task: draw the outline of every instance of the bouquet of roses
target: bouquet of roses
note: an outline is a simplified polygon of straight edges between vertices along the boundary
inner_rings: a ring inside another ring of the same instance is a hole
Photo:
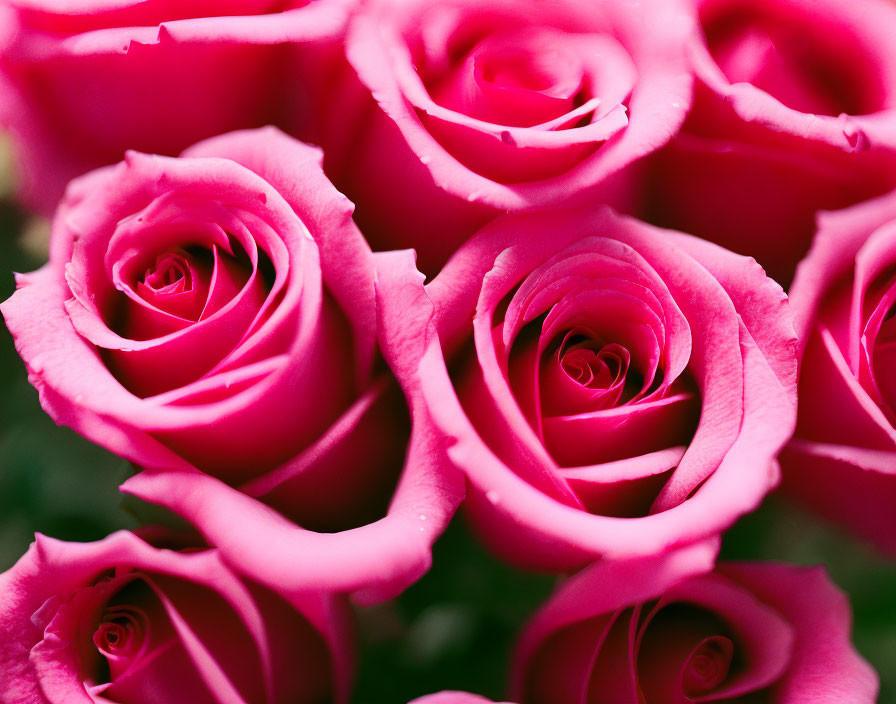
[[[0,122],[10,144],[17,208],[52,219],[47,259],[35,272],[16,275],[16,290],[0,309],[43,409],[52,419],[130,463],[121,490],[141,523],[91,543],[41,536],[0,579],[0,703],[5,704],[303,704],[392,701],[384,692],[352,683],[375,647],[357,647],[358,636],[390,649],[388,608],[429,570],[504,563],[511,577],[488,588],[493,599],[512,599],[534,572],[548,574],[555,591],[517,625],[506,689],[480,692],[522,704],[874,703],[879,676],[851,645],[851,608],[822,568],[768,561],[717,560],[722,536],[774,490],[896,556],[896,5],[888,0],[179,0],[5,0],[0,3]],[[459,666],[408,691],[423,704],[481,704],[467,688]],[[433,560],[433,547],[458,510],[489,558],[474,558],[475,544]]]

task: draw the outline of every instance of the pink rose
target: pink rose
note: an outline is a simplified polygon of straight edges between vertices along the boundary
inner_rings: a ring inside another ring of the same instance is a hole
[[[467,476],[469,512],[481,538],[503,558],[521,566],[560,570],[578,568],[600,556],[642,555],[712,536],[755,507],[779,479],[775,456],[792,432],[796,413],[794,332],[784,293],[754,262],[693,237],[656,228],[603,209],[518,214],[497,219],[464,245],[427,288],[450,371],[436,354],[425,355],[421,372],[424,390],[435,420],[448,437],[450,455]]]
[[[130,153],[124,163],[93,172],[73,182],[54,222],[50,262],[39,271],[19,278],[19,290],[1,308],[46,411],[55,419],[147,470],[129,486],[133,492],[180,512],[254,578],[287,588],[292,581],[391,597],[428,568],[431,542],[440,534],[463,491],[443,468],[416,380],[405,369],[412,364],[399,339],[379,339],[374,257],[351,219],[352,205],[322,175],[320,152],[271,129],[230,134],[195,145],[181,159]]]
[[[803,351],[800,377],[798,422],[795,438],[781,455],[785,490],[812,508],[847,527],[891,553],[896,553],[896,324],[896,193],[841,211],[820,214],[817,236],[809,254],[799,267],[790,295]]]
[[[20,196],[29,206],[51,214],[69,180],[92,169],[121,160],[127,148],[173,156],[196,141],[232,130],[276,124],[306,138],[311,136],[329,86],[328,68],[341,52],[341,37],[352,0],[230,0],[224,3],[207,0],[82,0],[62,3],[49,0],[5,0],[0,7],[0,125],[10,130],[17,146]]]
[[[480,696],[458,691],[444,691],[438,693],[427,695],[414,700],[409,704],[495,704],[492,701]]]
[[[353,665],[352,626],[346,604],[325,593],[307,592],[284,598],[233,573],[216,550],[182,551],[159,549],[122,530],[97,543],[65,543],[38,535],[35,543],[16,565],[0,577],[0,701],[47,704],[63,702],[101,702],[115,704],[315,704],[348,701]]]
[[[681,132],[657,158],[653,171],[653,186],[646,204],[651,221],[702,236],[733,250],[755,256],[771,275],[786,286],[812,239],[815,212],[821,208],[839,208],[884,192],[896,184],[893,166],[896,133],[896,6],[887,0],[871,0],[856,3],[833,0],[695,0],[703,34],[692,42],[692,56],[698,79],[694,107]]]
[[[524,629],[512,669],[511,696],[521,704],[575,704],[612,702],[616,704],[690,704],[694,702],[752,702],[768,704],[875,704],[878,687],[877,676],[850,644],[851,615],[848,602],[820,567],[808,568],[776,563],[720,563],[712,573],[694,575],[694,566],[712,567],[712,550],[705,546],[646,559],[597,564],[563,584]]]
[[[498,213],[573,201],[618,201],[620,180],[609,178],[642,156],[664,144],[680,126],[690,102],[692,79],[683,50],[692,19],[676,0],[645,0],[639,4],[609,0],[563,0],[547,3],[512,0],[374,0],[365,4],[352,20],[347,37],[347,56],[373,100],[355,97],[368,107],[355,138],[347,141],[343,124],[324,142],[329,173],[335,174],[335,181],[358,205],[359,222],[377,248],[416,248],[422,271],[434,272],[470,234]]]

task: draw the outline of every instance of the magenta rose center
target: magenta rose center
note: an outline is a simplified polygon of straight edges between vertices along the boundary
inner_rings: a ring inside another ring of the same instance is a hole
[[[251,585],[240,610],[208,586],[165,574],[135,572],[122,579],[128,580],[106,601],[91,639],[101,659],[85,667],[93,695],[116,704],[156,704],[160,702],[188,702],[199,704],[223,701],[212,689],[232,689],[246,702],[267,701],[257,643],[249,627],[254,618],[264,618],[274,678],[272,700],[308,704],[326,700],[330,689],[331,665],[325,642],[304,618],[275,594]]]
[[[478,42],[461,63],[431,89],[434,99],[447,108],[490,123],[520,127],[532,127],[563,116],[585,102],[583,87],[585,75],[582,63],[566,48],[559,31],[542,28],[500,32],[487,37]]]
[[[640,375],[633,370],[630,376],[631,353],[624,345],[614,342],[607,342],[578,330],[571,330],[566,333],[554,352],[550,352],[543,357],[540,375],[542,394],[542,410],[548,414],[563,413],[581,408],[596,410],[613,407],[632,398],[640,388]]]
[[[186,320],[195,321],[199,319],[205,306],[211,281],[212,269],[211,255],[207,250],[196,248],[192,253],[185,250],[176,250],[159,255],[136,284],[135,290],[142,300],[161,311]]]
[[[103,621],[93,636],[94,643],[100,652],[111,658],[132,656],[139,651],[146,629],[145,615],[135,611],[110,610],[104,614]]]
[[[137,396],[146,397],[184,386],[200,378],[222,361],[240,339],[239,330],[246,330],[260,313],[270,290],[270,282],[264,274],[264,267],[271,268],[267,255],[259,248],[255,251],[256,263],[235,238],[216,243],[190,244],[185,233],[185,244],[147,255],[122,258],[113,268],[114,295],[104,307],[104,316],[112,329],[122,338],[140,343],[132,349],[111,349],[104,355],[107,366],[120,382]],[[173,359],[167,359],[161,352],[168,343],[183,348]]]
[[[682,678],[683,692],[689,696],[697,696],[710,691],[722,683],[726,678],[731,667],[734,653],[734,644],[729,638],[722,636],[714,636],[708,638],[697,646],[685,665]]]
[[[662,608],[643,625],[643,639],[636,655],[638,681],[648,704],[659,704],[663,702],[681,702],[708,695],[725,683],[737,666],[735,639],[726,623],[717,615],[697,606],[683,603],[672,603]]]

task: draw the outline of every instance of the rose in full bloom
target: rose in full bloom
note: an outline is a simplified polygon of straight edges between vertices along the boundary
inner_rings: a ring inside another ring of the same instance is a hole
[[[737,252],[754,255],[773,277],[786,286],[812,240],[815,212],[822,208],[840,208],[884,192],[896,185],[896,174],[892,166],[896,141],[896,5],[886,0],[853,3],[836,0],[695,0],[701,34],[692,41],[691,52],[698,80],[693,109],[680,134],[659,154],[651,169],[652,186],[644,206],[651,221],[702,236]]]
[[[346,54],[362,83],[369,113],[352,140],[347,141],[343,130],[324,141],[328,170],[339,187],[357,203],[359,222],[376,249],[415,248],[422,272],[433,273],[473,231],[501,212],[575,201],[622,203],[627,193],[620,170],[665,143],[679,127],[690,103],[692,80],[684,49],[693,18],[676,0],[644,0],[640,3],[611,0],[563,0],[547,3],[530,0],[374,0],[363,5],[349,25]]]
[[[688,235],[657,229],[604,208],[515,214],[494,221],[466,243],[427,288],[447,364],[431,353],[423,357],[422,384],[434,417],[449,442],[448,453],[467,476],[467,507],[481,538],[505,559],[523,566],[562,570],[581,567],[598,557],[647,554],[712,536],[752,509],[778,481],[777,453],[792,433],[796,412],[796,355],[792,321],[783,291],[753,261]]]
[[[331,595],[311,591],[285,598],[234,573],[214,549],[162,550],[123,530],[97,543],[65,543],[40,536],[18,563],[0,577],[0,700],[19,703],[100,702],[107,704],[311,704],[347,702],[353,671],[352,623],[345,602]]]
[[[875,704],[878,687],[877,676],[850,643],[851,614],[848,602],[820,567],[800,567],[779,563],[720,563],[711,573],[693,574],[695,565],[711,566],[711,551],[705,546],[650,558],[594,565],[562,585],[523,630],[512,670],[511,697],[521,704],[604,704],[689,704],[699,702],[746,702],[768,704],[811,704],[832,703]]]
[[[20,198],[31,207],[51,215],[69,180],[92,169],[119,161],[127,149],[174,155],[199,140],[236,129],[277,124],[301,137],[311,137],[331,81],[328,71],[341,52],[342,35],[353,0],[178,0],[88,0],[62,3],[49,0],[4,0],[0,5],[0,125],[11,132],[16,148]]]
[[[892,194],[840,211],[822,213],[819,218],[818,234],[806,259],[800,265],[790,293],[802,350],[797,431],[781,457],[786,493],[891,553],[896,554],[896,314],[896,194]]]
[[[380,337],[374,257],[352,220],[352,206],[323,176],[320,152],[271,129],[228,134],[194,146],[181,159],[130,153],[126,161],[74,180],[54,221],[50,261],[42,270],[18,278],[19,290],[1,308],[44,407],[53,418],[147,470],[131,489],[146,499],[169,504],[258,579],[284,587],[316,580],[323,586],[390,596],[424,572],[430,561],[430,547],[460,500],[461,489],[443,467],[416,382],[404,369],[413,363],[401,346],[416,340]]]

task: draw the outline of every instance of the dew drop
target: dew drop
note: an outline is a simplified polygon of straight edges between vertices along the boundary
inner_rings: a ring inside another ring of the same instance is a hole
[[[500,501],[500,497],[497,491],[491,490],[486,493],[486,498],[493,504],[498,504]]]

